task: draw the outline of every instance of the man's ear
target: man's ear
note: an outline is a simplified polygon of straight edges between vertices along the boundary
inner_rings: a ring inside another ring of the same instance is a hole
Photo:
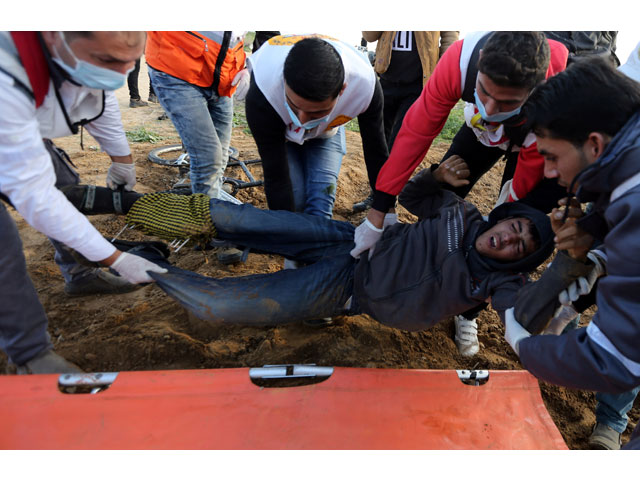
[[[602,154],[611,139],[608,135],[598,132],[591,132],[588,137],[585,143],[585,150],[588,155],[589,153],[589,158],[593,160],[591,163],[595,162]]]
[[[338,96],[342,95],[342,94],[346,88],[347,87],[347,83],[344,83],[342,87],[341,91],[340,91]]]
[[[42,31],[40,32],[45,43],[51,51],[51,46],[55,44],[59,36],[59,33],[55,31]]]

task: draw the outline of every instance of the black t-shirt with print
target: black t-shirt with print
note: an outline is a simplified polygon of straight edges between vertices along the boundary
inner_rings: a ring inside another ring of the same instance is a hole
[[[391,60],[387,71],[380,75],[381,84],[384,86],[388,85],[393,86],[406,85],[418,83],[422,83],[423,72],[420,59],[415,42],[415,37],[412,31],[397,31],[392,45]]]

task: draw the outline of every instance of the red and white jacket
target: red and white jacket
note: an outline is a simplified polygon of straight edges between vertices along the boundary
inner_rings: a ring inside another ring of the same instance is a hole
[[[473,33],[451,45],[441,58],[419,97],[407,112],[388,159],[380,171],[377,179],[376,190],[395,197],[400,192],[427,153],[435,137],[440,133],[446,122],[450,112],[462,97],[471,55],[477,43],[487,32]],[[537,151],[535,138],[531,135],[526,138],[520,151],[508,201],[513,201],[524,197],[543,177],[544,159]],[[547,40],[550,47],[550,62],[546,78],[553,76],[566,68],[568,52],[565,46],[553,40]],[[500,134],[502,127],[497,132],[498,137],[484,138],[487,132],[478,130],[479,141],[487,145],[506,148],[509,139]],[[468,111],[472,105],[468,105],[466,117],[471,117],[470,113],[477,112],[477,107],[473,106],[473,112]],[[476,130],[467,120],[472,129]]]

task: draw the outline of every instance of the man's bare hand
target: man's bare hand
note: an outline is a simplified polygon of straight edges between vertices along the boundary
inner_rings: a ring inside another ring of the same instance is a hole
[[[559,201],[560,208],[553,209],[551,213],[551,225],[555,235],[554,241],[558,250],[566,250],[569,255],[576,259],[584,261],[588,252],[591,248],[594,242],[594,237],[583,230],[576,224],[576,220],[584,215],[579,202],[574,197],[567,206],[567,197]],[[566,220],[563,224],[563,219],[567,208],[569,212]]]
[[[452,186],[457,187],[469,184],[469,180],[466,179],[470,176],[469,168],[464,159],[457,155],[452,155],[435,169],[432,176],[440,183],[447,183]]]

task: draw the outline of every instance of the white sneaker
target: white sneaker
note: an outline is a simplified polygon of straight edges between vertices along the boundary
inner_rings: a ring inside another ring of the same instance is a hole
[[[477,323],[475,319],[469,320],[460,315],[454,316],[456,333],[454,339],[460,354],[465,357],[473,357],[479,350],[479,344],[477,336]]]

